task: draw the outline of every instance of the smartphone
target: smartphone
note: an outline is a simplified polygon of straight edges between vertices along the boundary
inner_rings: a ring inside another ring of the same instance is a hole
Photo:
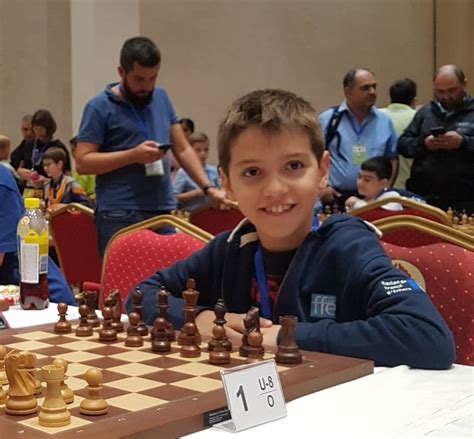
[[[158,148],[161,150],[165,152],[169,150],[173,145],[173,143],[162,143],[164,144],[159,144]]]
[[[430,130],[431,134],[436,137],[437,136],[441,135],[446,134],[446,129],[442,126],[435,126],[437,127],[432,127]]]

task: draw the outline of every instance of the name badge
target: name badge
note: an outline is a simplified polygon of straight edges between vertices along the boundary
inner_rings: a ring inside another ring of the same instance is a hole
[[[278,419],[286,416],[287,412],[285,402],[279,377],[274,359],[223,370],[221,374],[228,405],[233,420],[213,426],[217,428],[235,432]]]
[[[353,164],[359,166],[365,161],[367,160],[367,149],[365,145],[363,144],[354,144],[352,152],[353,152],[352,157],[353,155]]]
[[[164,168],[163,164],[162,159],[146,164],[145,165],[146,176],[163,176],[164,174]]]

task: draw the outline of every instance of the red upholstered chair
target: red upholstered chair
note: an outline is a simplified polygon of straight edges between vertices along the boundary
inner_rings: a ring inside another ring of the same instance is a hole
[[[59,260],[61,268],[67,280],[70,285],[80,285],[85,281],[100,282],[101,270],[101,262],[98,250],[97,236],[93,216],[93,210],[80,204],[70,203],[51,213],[49,220],[49,224],[51,233]]]
[[[448,241],[412,248],[397,246],[383,241],[383,246],[395,266],[408,274],[424,288],[452,331],[455,339],[457,356],[456,363],[474,366],[474,311],[473,307],[474,299],[474,254],[472,248],[465,248]]]
[[[123,229],[116,233],[109,242],[105,251],[100,292],[101,304],[112,290],[118,289],[123,302],[129,292],[135,285],[144,280],[157,271],[171,265],[178,260],[184,259],[203,247],[213,236],[185,221],[169,215],[162,215]],[[160,235],[152,231],[163,226],[175,226],[180,232],[173,235]]]
[[[416,216],[397,215],[376,220],[372,223],[383,232],[382,241],[405,247],[417,247],[438,242],[450,242],[456,245],[464,246],[474,252],[474,237],[446,225],[435,222],[425,218]]]
[[[410,198],[393,196],[395,197],[389,197],[375,201],[352,211],[350,215],[358,216],[370,222],[383,218],[400,215],[415,216],[426,218],[439,223],[449,226],[451,225],[447,213],[436,207],[423,203],[418,202]],[[403,207],[403,211],[391,211],[380,207],[391,202],[400,203]]]
[[[190,214],[190,222],[202,229],[214,235],[224,231],[233,229],[245,218],[236,204],[232,204],[226,209],[222,209],[217,207],[207,206],[200,209]]]

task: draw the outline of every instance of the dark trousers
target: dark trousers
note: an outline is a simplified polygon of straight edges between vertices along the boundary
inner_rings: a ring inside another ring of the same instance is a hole
[[[101,258],[103,258],[107,244],[114,234],[120,230],[126,227],[137,223],[156,216],[170,213],[170,211],[141,211],[121,209],[122,210],[116,210],[99,212],[95,212],[95,223],[97,231],[99,251]],[[162,227],[157,232],[161,234],[174,234],[176,230],[172,227]]]

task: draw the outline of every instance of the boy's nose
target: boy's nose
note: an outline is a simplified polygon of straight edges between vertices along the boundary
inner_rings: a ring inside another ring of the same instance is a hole
[[[263,194],[267,197],[275,197],[283,195],[281,194],[286,194],[288,191],[288,186],[284,180],[277,178],[271,178],[267,183],[264,188]]]

